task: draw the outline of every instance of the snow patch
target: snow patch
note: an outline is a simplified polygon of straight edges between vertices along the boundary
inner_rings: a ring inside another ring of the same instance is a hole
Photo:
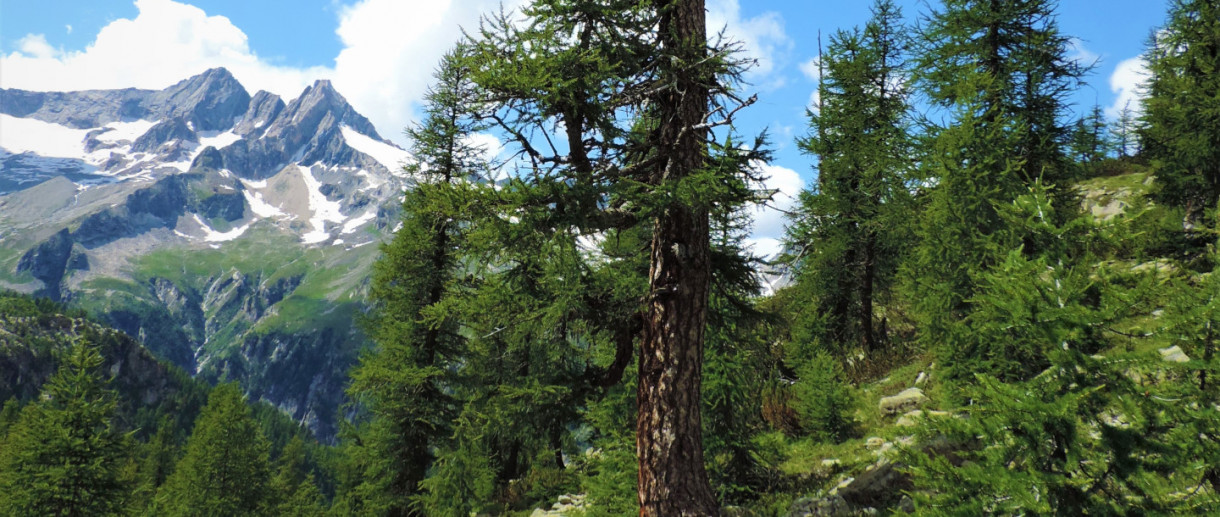
[[[401,175],[402,163],[410,159],[409,153],[390,144],[376,140],[360,133],[345,125],[340,128],[346,143],[354,149],[371,157],[387,168],[392,174]]]
[[[243,194],[249,207],[254,214],[259,217],[268,218],[282,217],[287,215],[277,207],[271,205],[265,201],[260,193],[252,193],[248,190],[243,190]]]
[[[229,145],[241,139],[241,136],[236,134],[230,130],[225,132],[209,131],[199,133],[199,146],[196,151],[196,154],[210,146],[220,149]]]
[[[55,157],[85,159],[84,140],[89,130],[81,130],[33,119],[15,117],[5,114],[0,114],[0,147],[15,154],[30,152],[45,157]]]
[[[113,122],[107,124],[102,127],[112,129],[97,136],[97,140],[109,143],[116,143],[122,141],[132,142],[146,133],[159,122],[137,119],[137,120]]]
[[[231,230],[227,232],[218,232],[214,230],[201,219],[198,214],[192,214],[194,220],[200,226],[204,233],[203,241],[210,242],[224,242],[233,240],[239,237],[249,229],[250,225],[249,223],[240,227]]]
[[[340,223],[344,220],[340,203],[328,200],[320,190],[322,184],[315,178],[309,168],[297,165],[308,192],[309,207],[312,213],[310,221],[313,231],[307,233],[302,236],[302,241],[307,244],[312,244],[322,242],[329,238],[329,234],[326,230],[326,222]]]
[[[357,217],[351,219],[346,222],[343,227],[342,234],[350,234],[356,232],[359,227],[376,218],[376,209],[372,209]]]
[[[242,184],[247,188],[252,189],[261,189],[266,188],[267,184],[267,180],[253,180],[241,179]]]

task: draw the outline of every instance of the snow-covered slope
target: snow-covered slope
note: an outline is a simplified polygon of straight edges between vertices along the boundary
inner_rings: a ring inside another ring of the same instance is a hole
[[[72,92],[36,92],[0,89],[0,287],[35,292],[88,308],[191,372],[212,379],[240,380],[250,395],[273,402],[325,436],[332,432],[346,371],[365,342],[353,324],[377,249],[373,244],[392,234],[404,189],[411,185],[401,166],[410,155],[380,137],[370,122],[354,110],[328,81],[318,81],[288,102],[265,91],[251,95],[224,69],[212,69],[160,91],[132,89]]]

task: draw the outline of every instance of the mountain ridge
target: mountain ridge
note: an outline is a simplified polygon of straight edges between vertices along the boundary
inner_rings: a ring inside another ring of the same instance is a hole
[[[216,67],[160,90],[127,89],[45,93],[0,88],[0,287],[44,296],[88,310],[193,375],[211,381],[238,380],[250,396],[273,403],[324,438],[332,436],[343,394],[345,372],[367,342],[353,321],[364,310],[362,293],[380,241],[397,219],[401,194],[412,182],[398,167],[409,155],[381,137],[327,80],[316,80],[290,102],[263,90],[252,95],[225,69]]]

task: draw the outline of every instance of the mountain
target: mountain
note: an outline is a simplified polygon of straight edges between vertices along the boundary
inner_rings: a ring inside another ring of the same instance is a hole
[[[380,242],[397,219],[401,191],[410,185],[399,164],[409,155],[379,136],[369,120],[354,110],[329,81],[317,81],[289,102],[263,90],[252,95],[226,70],[218,67],[161,90],[134,89],[44,93],[0,88],[0,287],[43,296],[88,310],[195,376],[209,381],[238,380],[251,397],[273,403],[323,437],[332,436],[342,398],[346,371],[366,342],[354,322],[362,312],[363,291]]]

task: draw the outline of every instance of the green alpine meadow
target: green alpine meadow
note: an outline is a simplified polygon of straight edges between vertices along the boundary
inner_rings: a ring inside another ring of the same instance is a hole
[[[852,6],[782,0],[534,0],[405,3],[365,0],[279,6],[155,0],[73,3],[59,11],[5,3],[0,90],[0,516],[742,517],[1220,515],[1220,0],[1141,0],[1138,6],[1071,0],[872,0]],[[1140,55],[1113,64],[1125,44]]]

